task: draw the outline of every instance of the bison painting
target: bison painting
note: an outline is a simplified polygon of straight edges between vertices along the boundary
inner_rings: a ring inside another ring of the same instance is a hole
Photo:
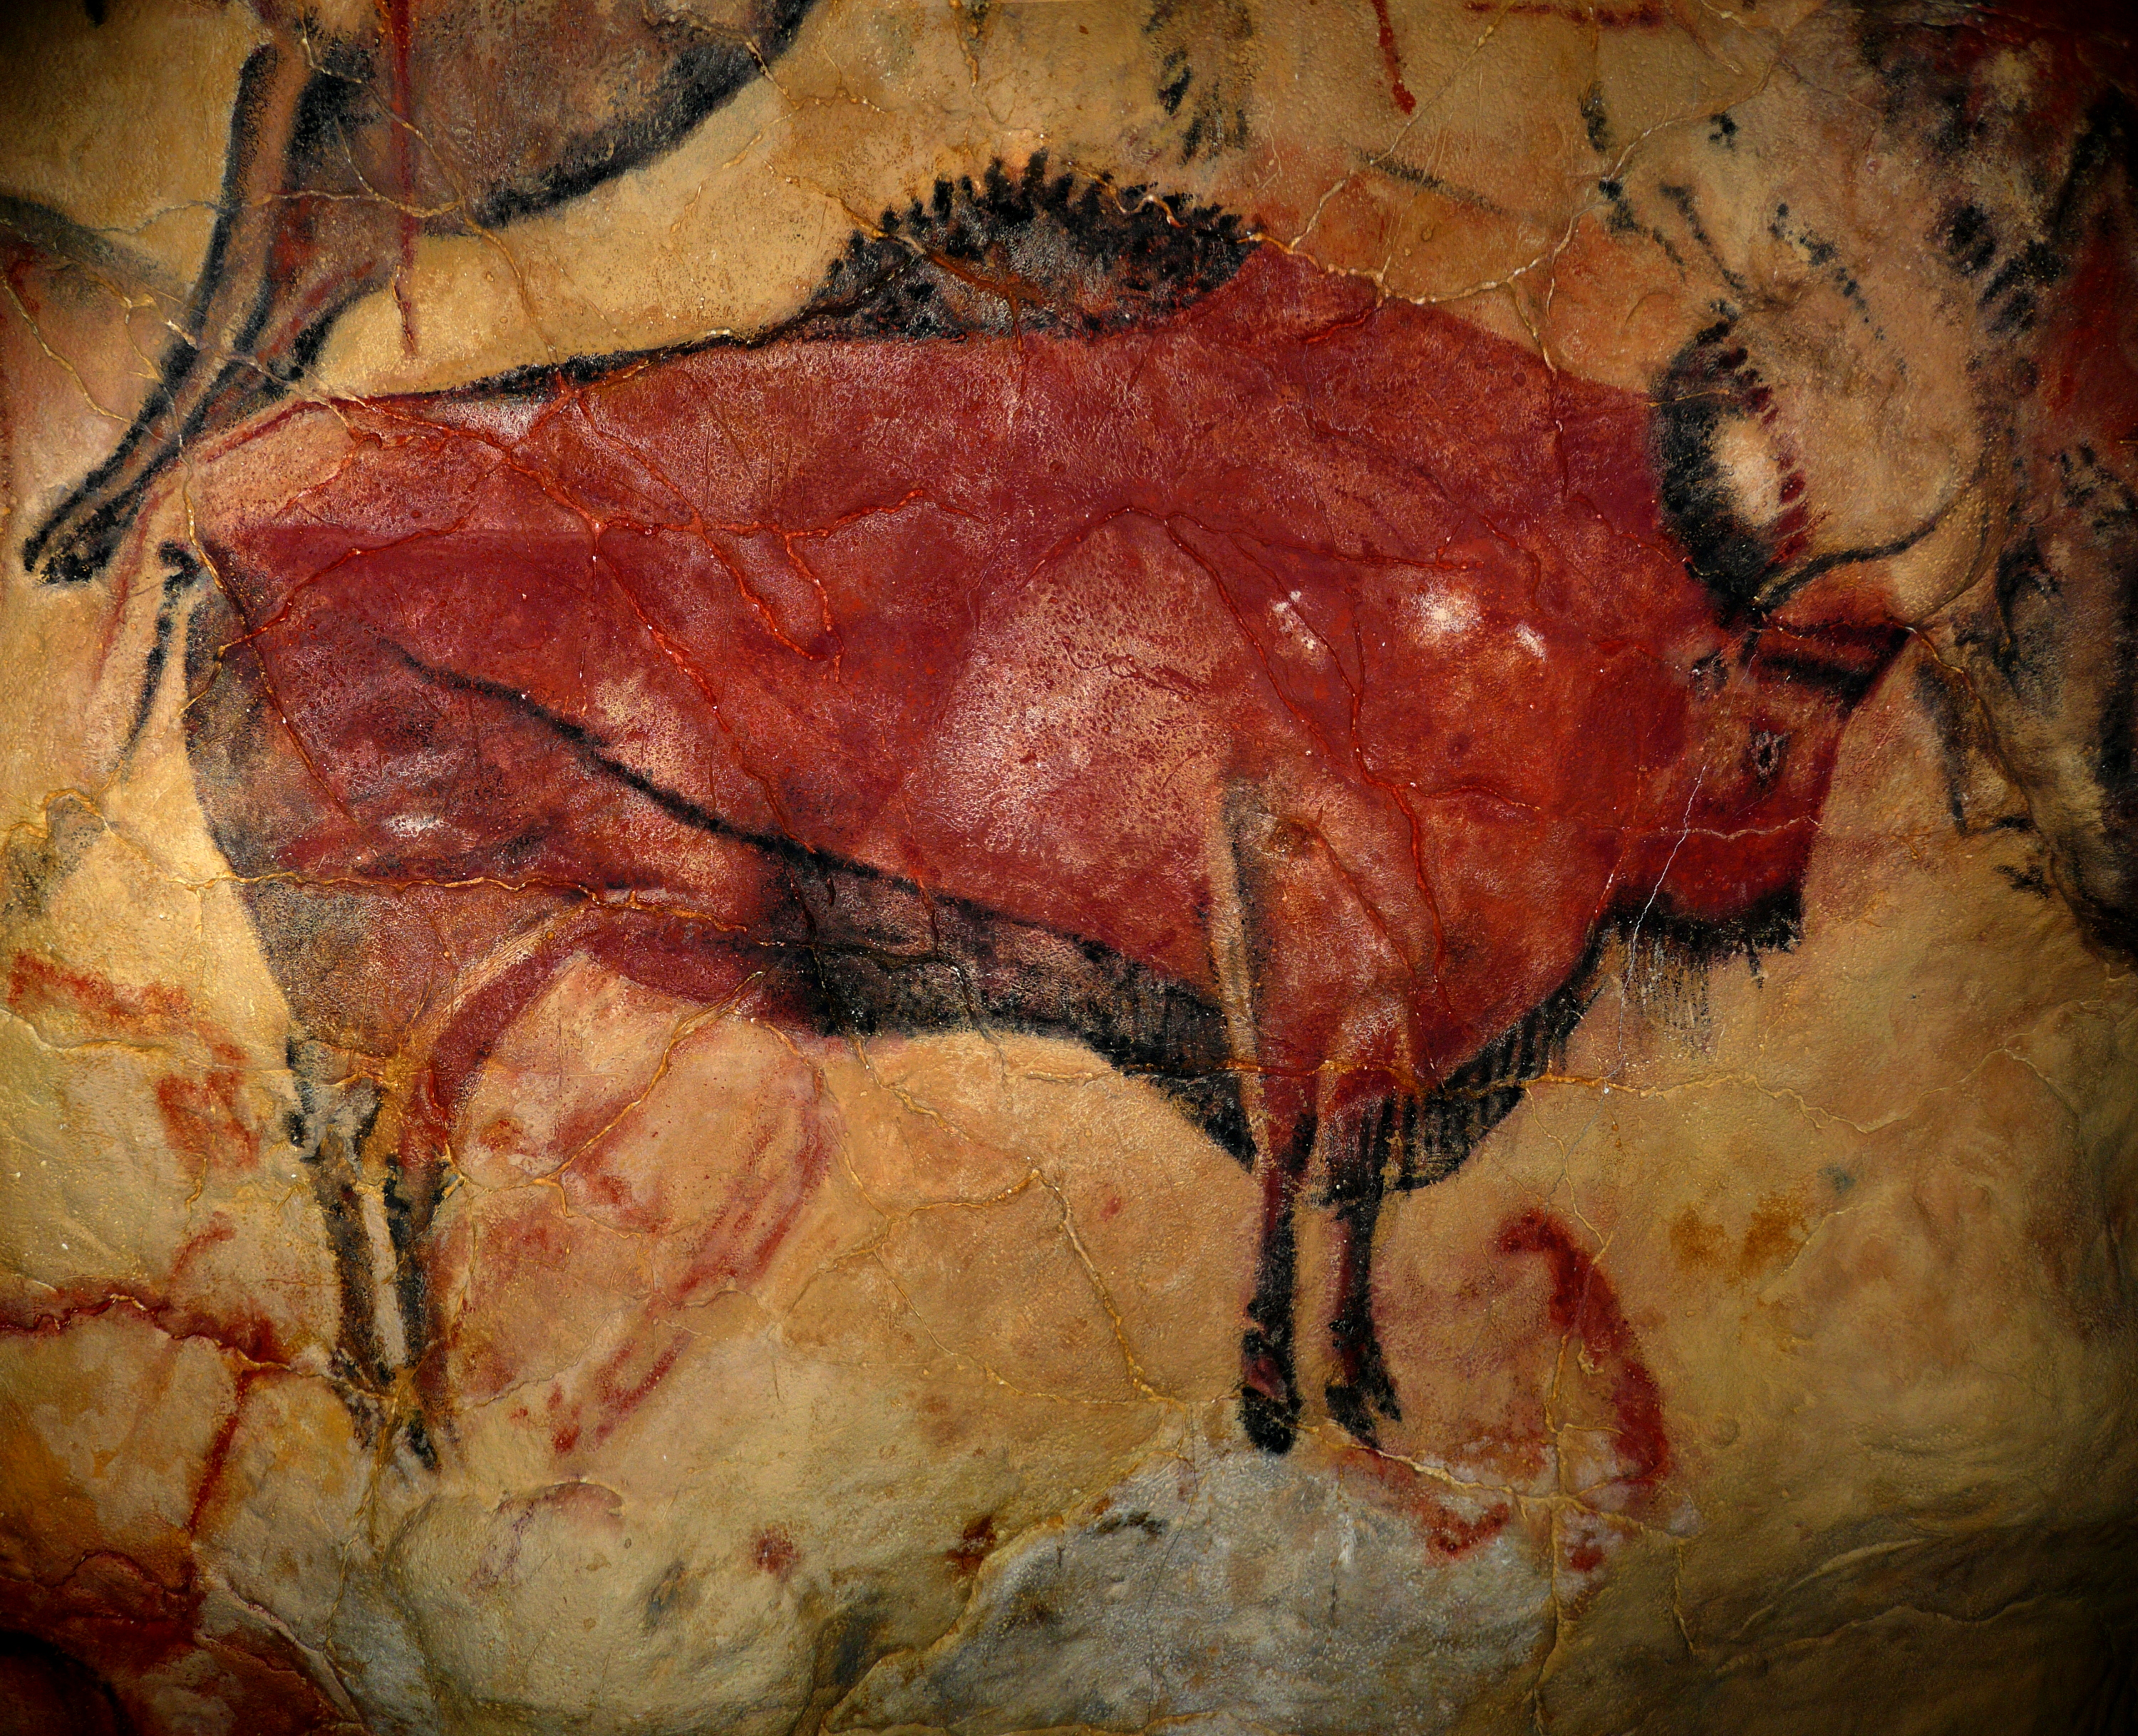
[[[1384,1192],[1446,1177],[1554,1061],[1616,935],[1663,936],[1705,958],[1788,944],[1843,725],[1901,636],[1837,558],[1802,558],[1809,501],[1782,478],[1763,517],[1721,453],[1764,413],[1765,390],[1726,318],[1696,338],[1647,398],[1571,378],[1508,341],[1252,240],[1220,212],[1052,174],[1039,161],[934,192],[853,242],[801,315],[764,338],[547,368],[438,396],[295,407],[233,437],[196,481],[195,544],[168,546],[174,596],[205,574],[190,633],[188,744],[208,817],[326,1077],[369,1077],[378,1089],[314,1094],[301,1138],[344,1256],[345,1379],[354,1394],[397,1387],[354,1209],[359,1143],[384,1167],[412,1436],[426,1451],[445,1415],[423,1266],[457,1102],[498,1032],[574,958],[798,1028],[842,1035],[959,1026],[1064,1035],[1155,1085],[1263,1180],[1260,1271],[1242,1340],[1242,1417],[1254,1441],[1281,1451],[1296,1433],[1294,1210],[1317,1154],[1340,1240],[1329,1414],[1362,1441],[1399,1410],[1373,1329],[1372,1236]]]

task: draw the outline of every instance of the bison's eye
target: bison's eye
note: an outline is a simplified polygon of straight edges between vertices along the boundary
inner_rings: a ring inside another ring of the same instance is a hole
[[[1790,738],[1784,733],[1758,731],[1752,735],[1747,755],[1748,764],[1755,778],[1763,784],[1772,783],[1779,775],[1787,755]]]

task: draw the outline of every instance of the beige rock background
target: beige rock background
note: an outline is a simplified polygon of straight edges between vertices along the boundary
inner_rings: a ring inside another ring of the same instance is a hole
[[[100,26],[75,6],[20,6],[7,18],[0,214],[13,233],[0,316],[9,568],[0,622],[0,812],[8,831],[0,1070],[0,1730],[511,1732],[896,1730],[2114,1732],[2134,1719],[2135,1319],[2123,1251],[2138,1183],[2138,990],[2070,841],[2111,828],[1985,685],[1970,734],[1939,705],[1997,581],[2010,488],[1983,405],[2010,388],[1975,310],[1944,285],[1935,223],[1958,177],[2001,212],[2048,202],[2020,122],[1955,168],[1861,65],[1865,20],[1805,7],[1272,7],[827,2],[761,80],[652,165],[523,222],[419,243],[405,300],[376,295],[343,319],[305,391],[325,396],[460,383],[523,363],[756,329],[798,306],[852,229],[947,173],[1029,154],[1227,204],[1281,245],[1521,339],[1569,371],[1638,390],[1730,292],[1790,310],[1814,478],[1847,476],[1857,542],[1929,502],[1960,504],[1880,578],[1923,631],[1849,726],[1794,950],[1683,978],[1632,947],[1555,1071],[1452,1180],[1391,1201],[1379,1245],[1386,1343],[1405,1413],[1370,1453],[1320,1415],[1282,1460],[1248,1447],[1233,1417],[1239,1311],[1252,1283],[1256,1185],[1150,1092],[1071,1045],[971,1035],[829,1044],[577,967],[516,1022],[457,1119],[441,1246],[458,1432],[433,1470],[336,1401],[333,1264],[290,1137],[290,1017],[195,802],[172,683],[123,753],[159,599],[146,549],[187,524],[183,466],[106,581],[59,589],[22,571],[27,524],[110,447],[142,397],[208,238],[230,94],[258,26],[244,8],[116,0]],[[1187,158],[1151,71],[1176,31],[1247,136]],[[2037,117],[2070,62],[2021,39],[1976,80]],[[1830,241],[1896,341],[1867,351],[1831,317]],[[1330,1251],[1308,1215],[1301,1297],[1324,1295]]]

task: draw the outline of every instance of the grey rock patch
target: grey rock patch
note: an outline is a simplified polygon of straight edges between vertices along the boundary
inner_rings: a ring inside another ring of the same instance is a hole
[[[1367,1728],[1389,1736],[1439,1736],[1480,1692],[1530,1660],[1546,1630],[1550,1590],[1548,1561],[1514,1525],[1454,1556],[1335,1456],[1305,1442],[1285,1459],[1246,1450],[1146,1461],[1090,1508],[1018,1539],[988,1562],[959,1623],[934,1647],[882,1660],[836,1712],[829,1728],[861,1730],[915,1724],[984,1736],[1069,1725],[1140,1731],[1158,1724],[1208,1736],[1283,1730],[1293,1736],[1347,1736]],[[1446,1506],[1482,1511],[1493,1504],[1446,1490]]]

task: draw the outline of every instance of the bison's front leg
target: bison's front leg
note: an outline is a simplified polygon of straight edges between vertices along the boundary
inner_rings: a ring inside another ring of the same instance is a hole
[[[396,1261],[395,1283],[408,1378],[404,1418],[412,1446],[430,1462],[432,1425],[450,1426],[446,1364],[451,1334],[433,1285],[434,1226],[456,1168],[452,1148],[452,1130],[482,1069],[508,1029],[542,997],[569,964],[580,959],[681,999],[802,1029],[821,1022],[807,950],[735,939],[716,924],[686,916],[596,905],[564,913],[539,929],[511,938],[459,988],[432,1029],[419,1037],[412,1090],[401,1105],[385,1192],[388,1224]]]
[[[1262,1450],[1280,1454],[1288,1450],[1296,1436],[1301,1407],[1295,1368],[1296,1205],[1314,1146],[1317,1121],[1311,1080],[1272,1078],[1263,1080],[1264,1143],[1257,1159],[1263,1186],[1256,1289],[1247,1310],[1249,1324],[1242,1340],[1242,1421],[1251,1440]]]
[[[1356,944],[1359,910],[1355,888],[1319,830],[1281,817],[1271,792],[1242,780],[1227,791],[1212,862],[1217,918],[1213,925],[1213,956],[1237,1064],[1248,1075],[1262,1197],[1256,1280],[1243,1344],[1241,1417],[1248,1436],[1263,1451],[1285,1452],[1295,1440],[1301,1409],[1296,1371],[1296,1206],[1318,1138],[1358,1125],[1360,1105],[1326,1065],[1328,1056],[1377,1044],[1365,1026],[1348,1036],[1344,1027],[1367,1008],[1369,1026],[1381,999],[1358,979],[1361,965],[1369,975],[1378,962],[1371,939]],[[1345,1363],[1345,1382],[1355,1387],[1351,1371],[1365,1365]],[[1361,1245],[1371,1244],[1370,1212]]]
[[[1401,1138],[1405,1102],[1393,1092],[1318,1113],[1315,1080],[1264,1080],[1263,1084],[1267,1147],[1257,1158],[1262,1178],[1262,1207],[1256,1285],[1243,1340],[1242,1418],[1250,1438],[1266,1451],[1283,1452],[1295,1440],[1301,1409],[1296,1368],[1296,1206],[1318,1139],[1325,1153],[1329,1203],[1337,1227],[1338,1264],[1336,1309],[1330,1322],[1335,1376],[1324,1387],[1330,1415],[1358,1441],[1376,1446],[1376,1417],[1399,1421],[1400,1407],[1378,1339],[1373,1310],[1371,1252],[1389,1163]]]
[[[1373,1098],[1329,1130],[1329,1202],[1337,1226],[1339,1252],[1336,1308],[1330,1324],[1336,1375],[1324,1388],[1330,1414],[1355,1438],[1369,1446],[1377,1445],[1374,1415],[1399,1421],[1402,1415],[1378,1339],[1373,1308],[1371,1251],[1390,1161],[1399,1144],[1408,1104],[1396,1095]]]

